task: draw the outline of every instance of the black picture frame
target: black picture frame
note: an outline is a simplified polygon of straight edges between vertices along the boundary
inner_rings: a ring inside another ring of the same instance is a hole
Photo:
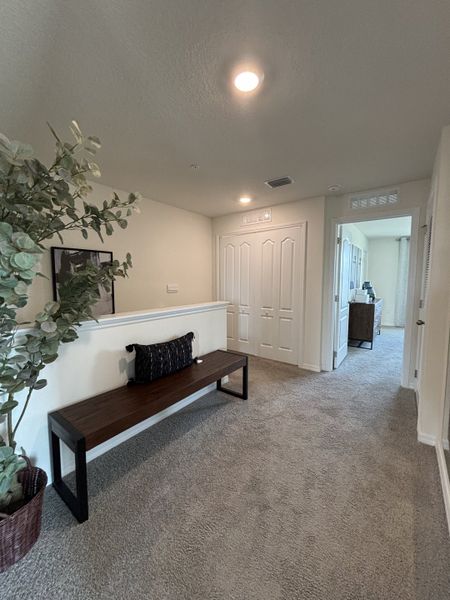
[[[96,265],[111,263],[113,260],[113,252],[104,250],[94,250],[81,248],[61,247],[51,246],[51,253],[52,283],[54,301],[58,301],[58,284],[61,279],[62,272],[61,265],[63,259],[65,263],[64,270],[70,269],[72,265],[80,265],[85,264],[89,261]],[[111,314],[115,314],[115,307],[114,284],[113,282],[109,293],[104,290],[104,294],[97,304],[93,306],[92,310],[94,317]]]

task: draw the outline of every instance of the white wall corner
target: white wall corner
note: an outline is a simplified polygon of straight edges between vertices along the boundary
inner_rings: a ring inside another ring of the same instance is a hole
[[[417,432],[417,437],[418,441],[424,444],[431,446],[436,446],[436,436],[432,434],[422,432],[418,427]]]
[[[443,445],[439,442],[436,446],[436,452],[439,470],[441,484],[448,527],[450,535],[450,482],[448,470]]]

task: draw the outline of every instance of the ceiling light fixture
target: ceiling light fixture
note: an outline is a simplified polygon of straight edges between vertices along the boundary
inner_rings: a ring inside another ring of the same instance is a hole
[[[243,71],[236,75],[234,79],[234,85],[239,91],[247,93],[252,91],[256,89],[260,83],[260,78],[255,72],[251,71]]]
[[[252,200],[252,198],[248,196],[243,196],[239,198],[239,200],[241,204],[249,204]]]

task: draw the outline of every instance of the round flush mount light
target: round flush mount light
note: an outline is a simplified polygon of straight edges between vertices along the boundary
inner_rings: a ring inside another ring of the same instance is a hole
[[[256,89],[260,85],[261,78],[258,74],[253,71],[242,71],[237,74],[234,79],[234,86],[240,91],[246,93],[250,92]]]
[[[239,198],[239,202],[244,205],[249,204],[252,200],[252,198],[248,196],[242,196]]]

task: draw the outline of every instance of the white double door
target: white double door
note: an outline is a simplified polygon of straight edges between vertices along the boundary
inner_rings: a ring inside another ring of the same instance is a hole
[[[220,241],[220,298],[230,302],[227,311],[227,326],[228,348],[292,364],[298,364],[299,360],[301,333],[301,321],[304,285],[305,239],[304,225],[299,225],[249,233],[221,236]]]

